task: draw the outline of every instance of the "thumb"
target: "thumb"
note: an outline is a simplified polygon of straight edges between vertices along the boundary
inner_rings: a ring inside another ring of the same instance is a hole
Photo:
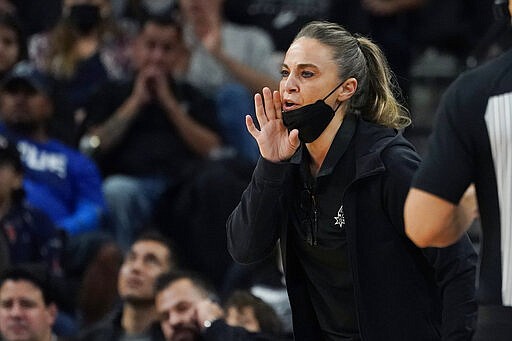
[[[295,151],[300,145],[300,140],[298,135],[299,133],[297,129],[293,129],[289,134],[288,139],[291,146]]]

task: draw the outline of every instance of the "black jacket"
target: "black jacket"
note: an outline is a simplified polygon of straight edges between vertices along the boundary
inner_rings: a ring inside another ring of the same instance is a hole
[[[228,325],[222,320],[218,320],[211,324],[210,328],[204,329],[201,340],[208,341],[277,341],[277,338],[257,333],[252,333],[240,327],[232,327]],[[117,309],[105,318],[80,334],[75,341],[114,341],[119,340],[123,333],[121,323],[122,313],[122,309]],[[165,338],[160,328],[159,324],[156,322],[150,326],[151,341],[165,341]]]
[[[351,157],[355,162],[353,176],[348,186],[340,190],[339,198],[329,200],[342,200],[344,217],[360,333],[363,340],[470,340],[476,316],[475,288],[476,254],[467,236],[452,246],[444,249],[419,249],[405,236],[403,220],[403,207],[413,174],[418,167],[420,160],[412,145],[394,130],[366,122],[360,119],[352,119],[355,129],[350,145],[343,157]],[[250,183],[237,207],[228,219],[227,230],[229,251],[235,260],[242,263],[250,263],[261,259],[271,252],[279,238],[283,254],[283,262],[286,270],[287,231],[296,228],[290,225],[293,220],[289,218],[292,196],[297,195],[296,182],[300,167],[301,157],[300,151],[288,162],[272,163],[263,159],[259,160]],[[286,276],[288,291],[292,305],[295,332],[297,340],[307,340],[308,336],[298,335],[297,325],[302,332],[308,323],[303,312],[307,308],[300,302],[304,292],[295,291],[294,279],[287,271]],[[335,148],[331,147],[318,176],[335,177],[340,158],[330,152]],[[338,132],[333,144],[338,143],[344,137]]]
[[[75,340],[78,341],[118,341],[123,334],[123,328],[121,324],[122,314],[122,309],[120,306],[104,318],[89,328],[80,333]],[[156,322],[150,326],[151,341],[166,341],[158,323]]]

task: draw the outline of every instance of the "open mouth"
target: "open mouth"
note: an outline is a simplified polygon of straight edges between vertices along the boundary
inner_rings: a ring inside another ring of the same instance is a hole
[[[284,101],[282,106],[282,110],[284,111],[288,111],[293,110],[301,106],[291,101]]]

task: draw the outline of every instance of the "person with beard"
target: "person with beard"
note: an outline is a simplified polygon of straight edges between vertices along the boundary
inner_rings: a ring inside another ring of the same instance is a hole
[[[52,332],[52,328],[56,320],[58,310],[56,306],[48,278],[42,273],[34,268],[30,267],[13,267],[3,271],[0,275],[0,339],[4,341],[58,341],[57,337]]]
[[[162,331],[167,341],[245,341],[258,340],[265,341],[276,340],[272,337],[256,332],[251,332],[241,327],[235,327],[228,325],[224,319],[225,312],[216,301],[217,296],[211,285],[198,274],[185,271],[173,271],[162,275],[157,279],[155,287],[155,304]]]
[[[15,145],[20,153],[24,171],[23,188],[28,203],[44,212],[59,230],[59,234],[64,242],[61,262],[64,273],[67,295],[66,306],[60,305],[61,309],[73,315],[75,314],[80,282],[85,269],[95,262],[94,257],[102,248],[113,244],[109,237],[100,230],[105,211],[105,203],[101,189],[101,176],[94,162],[77,151],[49,135],[47,124],[53,114],[52,88],[51,81],[37,70],[34,66],[26,62],[19,62],[1,84],[0,91],[0,135]]]
[[[65,231],[70,238],[99,228],[105,209],[105,205],[101,188],[101,178],[95,163],[75,150],[52,138],[48,132],[48,122],[53,115],[52,82],[27,62],[19,62],[2,83],[0,91],[0,135],[15,144],[20,152],[25,172],[24,185],[27,201],[47,214],[57,226]]]
[[[228,247],[233,258],[240,263],[249,264],[265,258],[280,240],[287,289],[291,305],[295,340],[469,340],[476,315],[475,288],[476,254],[467,234],[448,249],[419,249],[405,235],[403,217],[404,202],[414,173],[420,160],[412,145],[398,131],[410,123],[409,117],[394,95],[391,74],[383,53],[375,43],[362,36],[355,36],[338,24],[317,21],[306,24],[298,33],[287,51],[282,65],[279,91],[271,91],[267,86],[254,98],[258,128],[250,116],[246,118],[247,129],[258,143],[261,155],[249,185],[227,223]]]
[[[122,301],[121,305],[99,322],[82,331],[77,337],[77,341],[102,341],[106,340],[113,341],[135,340],[142,341],[159,341],[164,339],[157,321],[158,316],[155,306],[155,282],[160,275],[169,271],[176,266],[175,254],[168,241],[157,232],[153,231],[146,231],[139,236],[128,251],[118,274],[118,294]]]
[[[108,205],[108,229],[122,248],[128,249],[138,232],[150,220],[156,204],[163,192],[170,187],[180,185],[198,172],[197,164],[209,157],[210,153],[223,144],[216,130],[216,116],[211,104],[194,88],[187,83],[176,79],[172,75],[173,69],[179,61],[183,52],[183,44],[180,24],[171,17],[151,17],[144,23],[134,43],[133,64],[135,73],[132,79],[125,81],[109,81],[94,96],[87,107],[86,132],[81,141],[82,151],[90,153],[97,161],[104,176],[103,189]]]
[[[123,79],[130,74],[129,50],[132,39],[136,32],[136,26],[124,21],[116,22],[112,16],[110,0],[63,0],[61,18],[52,30],[32,35],[28,41],[28,57],[40,71],[51,75],[56,81],[56,104],[59,108],[58,115],[54,119],[55,123],[51,126],[54,135],[69,144],[76,145],[81,123],[84,117],[83,108],[93,93],[106,81],[112,79]]]

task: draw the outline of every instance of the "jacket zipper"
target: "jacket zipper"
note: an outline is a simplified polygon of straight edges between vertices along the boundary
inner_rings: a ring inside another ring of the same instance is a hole
[[[318,244],[317,240],[318,228],[318,212],[316,198],[315,194],[312,191],[311,196],[312,203],[313,219],[313,223],[311,228],[312,230],[311,232],[312,246],[317,246]]]

